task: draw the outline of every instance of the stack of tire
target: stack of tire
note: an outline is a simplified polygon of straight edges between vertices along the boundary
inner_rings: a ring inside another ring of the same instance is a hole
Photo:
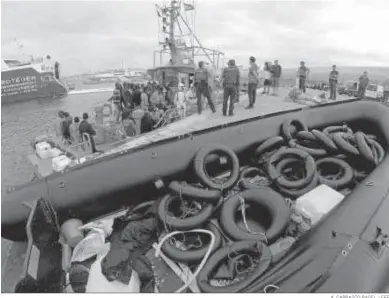
[[[354,133],[348,126],[332,126],[319,130],[308,130],[306,125],[298,120],[286,120],[281,127],[281,135],[267,139],[257,147],[253,153],[253,164],[241,169],[236,153],[224,145],[207,145],[199,150],[194,159],[194,171],[201,185],[191,185],[184,181],[173,181],[169,184],[168,192],[158,203],[158,217],[167,232],[174,230],[185,231],[200,228],[211,230],[217,236],[211,255],[197,277],[198,286],[202,292],[243,292],[252,282],[263,274],[272,263],[272,256],[268,246],[275,242],[284,235],[290,221],[291,211],[284,198],[295,199],[308,192],[320,184],[325,184],[338,190],[352,187],[367,176],[384,158],[384,150],[375,136],[368,135],[360,131]],[[260,260],[254,270],[242,281],[223,287],[212,286],[210,281],[220,263],[234,253],[251,252],[259,252]],[[256,233],[248,229],[247,220],[243,226],[236,218],[236,214],[244,202],[264,209],[271,218],[271,224],[264,229],[263,233]],[[190,264],[199,264],[208,250],[209,242],[195,249],[183,250],[170,242],[165,242],[162,246],[162,251],[173,260]],[[231,166],[230,174],[226,180],[215,179],[209,176],[205,168],[210,156],[227,156]],[[200,210],[191,216],[182,218],[171,213],[172,205],[176,202],[180,203],[194,201],[201,205]],[[262,176],[261,182],[252,182],[251,176]],[[325,168],[338,169],[333,173],[327,173]]]
[[[281,237],[289,224],[290,210],[283,197],[269,187],[253,187],[240,178],[248,173],[247,169],[241,172],[237,155],[230,149],[222,145],[210,145],[200,149],[194,160],[194,170],[203,187],[192,185],[179,181],[174,181],[169,184],[169,191],[161,200],[158,206],[158,217],[163,226],[168,230],[189,231],[195,228],[203,228],[211,230],[215,234],[216,239],[212,254],[200,272],[197,278],[198,285],[202,292],[240,292],[252,282],[264,273],[272,262],[271,252],[268,246]],[[239,282],[223,287],[212,286],[210,282],[211,276],[222,261],[230,256],[232,252],[235,253],[250,252],[259,254],[259,263],[246,279]],[[235,221],[235,214],[238,210],[242,199],[246,202],[266,209],[272,217],[271,224],[263,233],[258,234],[250,232],[240,223]],[[183,250],[166,241],[162,246],[162,251],[173,260],[190,264],[199,264],[208,250],[208,244],[196,249]],[[216,181],[206,173],[205,166],[208,157],[214,155],[226,155],[232,164],[231,174],[226,181]],[[192,200],[202,204],[201,210],[195,215],[185,218],[176,217],[170,209],[174,201],[190,201]],[[232,190],[237,189],[238,185],[242,186],[243,190],[230,196]]]

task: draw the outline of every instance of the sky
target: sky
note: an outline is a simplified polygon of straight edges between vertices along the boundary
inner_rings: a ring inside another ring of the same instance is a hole
[[[238,64],[247,65],[249,56],[255,56],[259,63],[276,59],[285,67],[297,67],[301,60],[306,61],[307,66],[326,66],[334,64],[349,66],[389,66],[389,42],[387,38],[389,7],[389,1],[383,0],[285,1],[246,1],[196,0],[195,31],[203,46],[217,49],[225,53],[227,58],[234,58]],[[1,1],[1,58],[12,57],[16,54],[15,37],[23,47],[23,53],[49,55],[60,62],[63,74],[68,75],[106,69],[120,68],[123,62],[125,67],[148,68],[153,66],[153,52],[158,49],[158,19],[154,5],[157,1],[141,0],[119,1]]]

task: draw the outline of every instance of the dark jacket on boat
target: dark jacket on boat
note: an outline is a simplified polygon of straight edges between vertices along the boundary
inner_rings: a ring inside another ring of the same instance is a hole
[[[101,263],[102,272],[109,281],[117,280],[127,284],[129,283],[133,269],[138,273],[141,283],[141,292],[153,292],[154,288],[154,276],[150,260],[145,255],[152,245],[157,239],[156,228],[156,220],[154,216],[140,220],[135,220],[131,221],[122,229],[114,229],[114,231],[110,238],[111,245],[110,250]]]

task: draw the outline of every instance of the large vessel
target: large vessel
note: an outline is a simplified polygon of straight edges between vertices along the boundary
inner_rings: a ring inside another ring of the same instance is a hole
[[[6,104],[35,99],[41,99],[45,98],[50,99],[61,97],[67,94],[68,90],[67,86],[62,82],[60,81],[59,72],[59,62],[52,63],[49,55],[44,59],[41,57],[36,58],[29,56],[27,60],[19,57],[16,59],[2,59],[1,72],[1,105]]]

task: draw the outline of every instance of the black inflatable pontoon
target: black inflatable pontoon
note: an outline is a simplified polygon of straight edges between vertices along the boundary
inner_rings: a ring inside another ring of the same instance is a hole
[[[117,209],[125,205],[134,205],[155,196],[157,189],[154,182],[161,177],[166,185],[174,180],[191,180],[193,159],[202,145],[212,143],[221,144],[235,151],[243,163],[261,142],[280,133],[280,125],[287,119],[299,119],[307,124],[309,129],[338,125],[347,122],[355,131],[359,129],[376,135],[387,152],[389,140],[389,108],[376,102],[354,100],[278,113],[233,123],[222,127],[215,127],[193,133],[188,137],[172,138],[80,165],[64,173],[59,173],[38,181],[13,189],[2,198],[2,237],[12,240],[25,240],[25,226],[30,210],[22,204],[43,197],[49,199],[57,212],[60,222],[72,217],[85,221]],[[385,158],[369,176],[355,188],[353,192],[322,221],[298,240],[287,255],[264,274],[245,288],[244,292],[262,292],[269,285],[274,285],[284,292],[380,292],[385,288],[389,279],[389,248],[385,234],[389,234],[389,160],[387,153]]]

